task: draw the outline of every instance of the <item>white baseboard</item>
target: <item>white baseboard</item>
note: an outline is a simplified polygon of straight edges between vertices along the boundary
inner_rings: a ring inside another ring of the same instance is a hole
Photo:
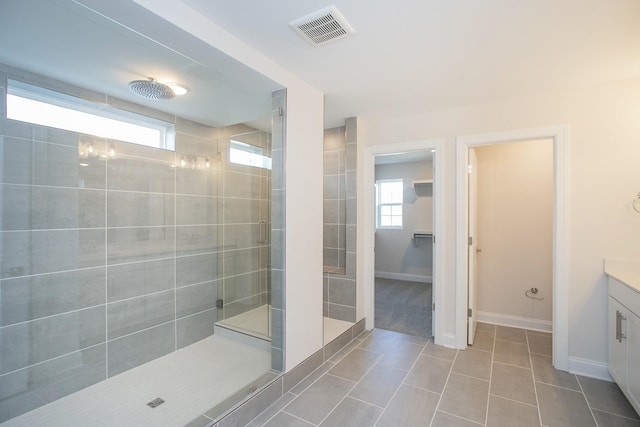
[[[389,272],[385,272],[375,271],[375,277],[380,278],[394,280],[408,281],[426,283],[432,283],[432,276],[410,274]]]
[[[505,326],[548,332],[552,332],[552,322],[548,321],[501,314],[478,311],[476,318],[480,322]]]
[[[455,334],[447,333],[443,333],[441,339],[434,342],[437,345],[455,349],[456,347],[456,338]]]
[[[592,378],[613,382],[613,380],[608,371],[608,364],[600,362],[574,357],[569,357],[569,371],[570,373]]]

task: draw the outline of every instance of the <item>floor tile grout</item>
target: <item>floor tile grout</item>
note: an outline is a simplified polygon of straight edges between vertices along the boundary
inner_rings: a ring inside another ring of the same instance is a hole
[[[394,399],[398,393],[400,389],[405,383],[405,381],[414,367],[420,359],[422,353],[428,344],[432,340],[428,340],[422,347],[421,351],[416,358],[409,369],[406,372],[402,380],[389,400],[385,406],[383,410],[379,415],[374,424],[375,425],[377,424],[384,414],[384,413]],[[408,384],[405,385],[410,386]],[[421,388],[415,387],[419,389]]]
[[[538,420],[541,426],[542,424],[542,414],[538,394],[535,378],[535,373],[533,367],[533,361],[531,355],[530,347],[529,342],[529,335],[525,332],[525,338],[527,342],[528,353],[531,370],[531,376],[533,384],[535,398],[536,400],[536,407],[538,415]]]
[[[447,386],[453,370],[453,366],[455,365],[455,362],[459,353],[459,349],[458,351],[457,349],[453,360],[446,380],[439,397],[438,402],[435,409],[430,422],[429,425],[430,427],[432,426],[438,411]]]
[[[496,334],[494,336],[491,354],[491,358],[489,378],[489,385],[488,392],[486,409],[485,414],[485,420],[484,425],[488,424],[489,410],[491,393],[493,374],[493,369],[495,357]]]

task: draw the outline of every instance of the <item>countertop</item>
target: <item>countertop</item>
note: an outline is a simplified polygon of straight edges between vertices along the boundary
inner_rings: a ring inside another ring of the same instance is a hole
[[[636,292],[640,293],[640,261],[622,260],[610,260],[608,259],[604,261],[604,273],[624,284]]]

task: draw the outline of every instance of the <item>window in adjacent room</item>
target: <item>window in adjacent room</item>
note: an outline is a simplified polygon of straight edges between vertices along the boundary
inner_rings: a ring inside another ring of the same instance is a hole
[[[380,180],[376,181],[376,228],[381,229],[401,229],[403,224],[403,179],[388,179],[386,180]]]

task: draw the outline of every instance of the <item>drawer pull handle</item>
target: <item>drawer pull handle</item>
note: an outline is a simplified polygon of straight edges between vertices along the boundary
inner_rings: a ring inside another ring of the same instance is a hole
[[[626,339],[626,337],[622,332],[622,320],[626,321],[626,317],[623,316],[622,313],[617,310],[616,311],[616,339],[621,343],[623,339]]]

